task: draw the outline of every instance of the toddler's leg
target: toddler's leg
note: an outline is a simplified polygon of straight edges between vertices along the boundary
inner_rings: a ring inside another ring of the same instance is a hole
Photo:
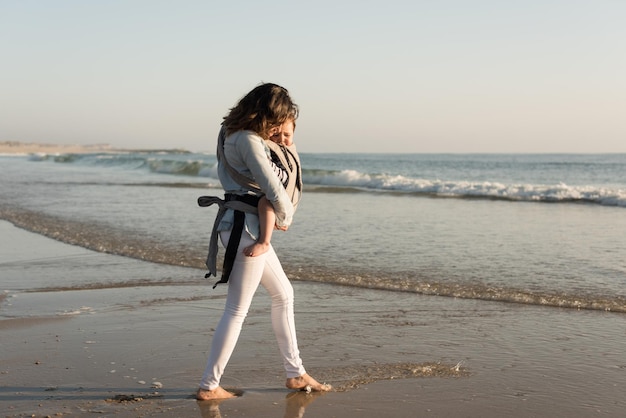
[[[263,196],[259,201],[258,208],[258,212],[260,227],[259,237],[256,243],[250,246],[244,248],[244,255],[254,257],[265,253],[269,250],[271,243],[271,239],[276,220],[274,210],[272,204]]]

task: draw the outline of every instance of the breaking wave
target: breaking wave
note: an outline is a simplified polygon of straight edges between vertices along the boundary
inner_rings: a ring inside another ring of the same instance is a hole
[[[399,175],[380,173],[370,173],[353,169],[333,170],[314,168],[304,168],[303,177],[307,191],[339,193],[372,192],[398,193],[430,197],[483,199],[513,201],[559,203],[584,203],[626,208],[626,190],[618,187],[605,187],[593,185],[571,185],[561,182],[550,184],[506,182],[494,180],[444,180],[437,178],[425,178],[408,175]],[[162,185],[168,187],[197,187],[199,182],[206,182],[212,186],[218,184],[217,175],[217,164],[214,156],[206,154],[194,154],[180,151],[170,152],[157,152],[107,153],[90,154],[32,155],[30,159],[34,161],[51,161],[64,164],[77,164],[145,171],[156,174],[175,177],[177,182],[163,182]]]

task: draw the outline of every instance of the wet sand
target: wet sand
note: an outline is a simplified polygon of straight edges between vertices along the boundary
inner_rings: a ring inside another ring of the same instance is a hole
[[[62,316],[8,318],[13,297],[0,298],[0,412],[2,416],[231,417],[408,417],[423,416],[502,417],[554,417],[623,416],[626,406],[623,394],[626,383],[626,354],[622,347],[626,333],[626,315],[622,314],[458,299],[299,282],[295,282],[297,334],[308,373],[335,386],[337,390],[323,395],[287,391],[269,319],[269,300],[262,290],[257,293],[238,345],[223,378],[223,386],[242,392],[240,397],[219,403],[194,401],[193,396],[205,364],[209,342],[223,305],[225,289],[210,290],[212,283],[206,282],[206,296],[188,300],[156,299],[130,306],[107,304],[111,307]],[[68,267],[64,255],[83,250],[22,230],[0,220],[0,293],[10,290],[16,279],[35,280],[40,275],[96,275],[105,281],[120,273],[120,257],[93,252],[89,265]],[[94,298],[114,301],[133,288],[113,288],[22,294],[23,299],[40,297],[49,305],[67,305],[73,299],[77,307]],[[153,275],[161,266],[125,258],[127,276]],[[164,275],[200,276],[201,271],[163,266]],[[29,257],[39,260],[29,264]]]

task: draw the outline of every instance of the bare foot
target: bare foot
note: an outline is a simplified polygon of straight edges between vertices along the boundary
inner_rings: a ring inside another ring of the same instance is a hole
[[[269,251],[270,247],[270,243],[268,243],[256,242],[256,243],[245,248],[244,249],[243,251],[246,256],[254,257],[265,253]]]
[[[286,387],[290,389],[307,391],[308,392],[327,392],[332,390],[332,386],[328,384],[322,384],[317,381],[306,373],[301,376],[294,378],[288,378],[286,382]]]
[[[196,399],[201,401],[212,400],[227,399],[236,397],[236,395],[232,393],[227,391],[221,387],[217,387],[216,389],[210,390],[199,388],[196,394]]]

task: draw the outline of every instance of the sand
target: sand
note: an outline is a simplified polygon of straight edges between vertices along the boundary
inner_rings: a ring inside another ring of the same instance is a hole
[[[269,300],[262,290],[257,294],[237,347],[223,379],[223,386],[238,390],[243,396],[222,402],[198,402],[192,398],[206,361],[212,330],[219,318],[225,290],[212,290],[206,282],[206,297],[189,300],[154,300],[148,303],[89,310],[72,315],[18,318],[7,317],[12,297],[0,297],[0,416],[231,417],[523,417],[534,416],[557,417],[623,416],[625,410],[626,356],[623,349],[626,315],[428,296],[294,281],[298,337],[305,364],[310,374],[335,386],[337,390],[323,395],[287,391],[269,320]],[[28,232],[0,220],[0,294],[10,289],[16,278],[27,282],[43,275],[97,275],[105,280],[108,274],[153,275],[162,269],[167,276],[201,276],[201,271],[159,265],[93,252],[88,265],[73,264],[70,272],[66,255],[86,251]],[[122,293],[135,290],[120,288],[25,294],[20,295],[52,305],[82,304],[97,298],[115,301]]]

